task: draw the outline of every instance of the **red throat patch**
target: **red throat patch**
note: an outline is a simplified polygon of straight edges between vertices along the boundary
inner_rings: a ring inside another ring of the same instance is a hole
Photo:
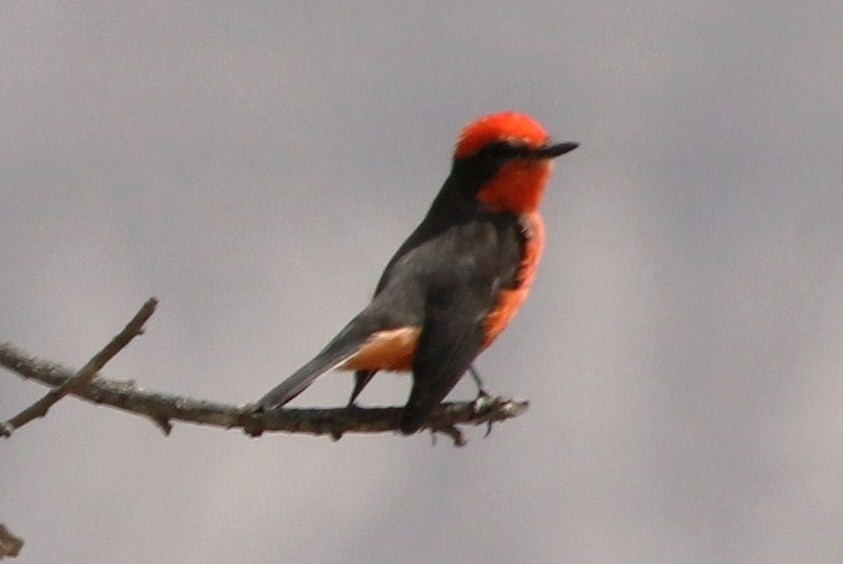
[[[543,197],[553,166],[552,161],[546,160],[518,159],[504,165],[492,179],[477,193],[477,198],[491,209],[495,211],[504,211],[519,214],[525,214],[537,211]]]

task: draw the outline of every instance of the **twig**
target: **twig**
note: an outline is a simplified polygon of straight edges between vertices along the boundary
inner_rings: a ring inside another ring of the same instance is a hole
[[[64,397],[81,389],[96,377],[99,370],[131,341],[135,337],[143,332],[143,326],[155,310],[158,301],[154,298],[150,298],[127,325],[100,351],[96,354],[74,375],[53,388],[41,398],[12,418],[5,422],[0,424],[0,437],[10,437],[13,432],[27,423],[37,418],[45,416],[50,408]]]
[[[16,557],[24,544],[23,540],[15,536],[6,528],[4,524],[0,523],[0,561],[5,557]]]
[[[340,437],[346,433],[378,433],[398,430],[403,407],[362,408],[356,407],[329,409],[281,409],[258,415],[252,413],[251,405],[235,406],[136,389],[135,384],[99,378],[70,393],[94,403],[102,404],[148,417],[167,433],[171,421],[176,420],[225,428],[242,428],[249,436],[258,436],[265,432],[279,432],[302,433]],[[464,441],[461,435],[453,432],[457,425],[482,425],[506,420],[524,413],[528,407],[529,402],[494,397],[480,405],[476,402],[447,403],[439,406],[427,421],[427,428]],[[73,376],[73,371],[58,364],[38,359],[7,342],[0,341],[0,364],[27,379],[32,379],[53,387],[60,386]]]

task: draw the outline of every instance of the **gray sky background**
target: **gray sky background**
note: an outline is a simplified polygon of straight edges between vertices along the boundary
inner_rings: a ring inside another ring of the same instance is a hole
[[[144,419],[69,399],[0,446],[0,520],[27,541],[19,562],[401,562],[838,563],[843,561],[843,210],[843,9],[839,2],[715,2],[486,2],[368,3],[364,10],[337,3],[220,2],[68,3],[6,1],[0,5],[0,265],[0,336],[39,355],[77,367],[117,332],[150,294],[162,301],[146,332],[106,368],[108,378],[133,378],[147,388],[236,403],[253,400],[301,364],[365,303],[386,260],[419,220],[448,172],[453,144],[462,125],[487,112],[516,108],[538,117],[557,139],[581,141],[581,149],[560,159],[545,205],[549,244],[532,297],[512,327],[478,363],[492,390],[533,400],[528,415],[498,426],[487,440],[475,429],[461,451],[427,436],[349,436],[340,441],[277,434],[251,441],[240,433],[178,425],[168,439]],[[45,391],[4,372],[0,377],[0,417],[9,417]],[[296,405],[337,405],[347,400],[351,378],[326,375]],[[402,404],[409,380],[383,375],[365,392],[363,403]],[[453,396],[474,394],[468,381]]]

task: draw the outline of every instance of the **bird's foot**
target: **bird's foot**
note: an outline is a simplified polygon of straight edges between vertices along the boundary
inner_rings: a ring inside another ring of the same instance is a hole
[[[484,388],[479,388],[477,396],[473,403],[472,409],[476,415],[481,415],[488,411],[488,409],[496,403],[496,399],[487,392]],[[484,438],[488,437],[492,430],[493,423],[490,419],[487,423],[486,433],[484,434]]]

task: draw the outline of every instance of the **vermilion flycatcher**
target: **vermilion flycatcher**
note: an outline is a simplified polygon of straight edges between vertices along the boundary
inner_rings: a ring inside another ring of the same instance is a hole
[[[476,357],[505,329],[528,296],[543,249],[545,227],[538,210],[552,170],[552,160],[578,147],[577,143],[552,143],[543,127],[529,116],[511,111],[486,116],[467,126],[459,137],[450,174],[424,219],[392,257],[378,283],[372,301],[333,338],[320,353],[258,401],[258,409],[266,410],[284,405],[306,389],[318,376],[333,369],[354,370],[356,381],[349,404],[353,402],[378,370],[413,371],[413,385],[401,422],[401,431],[408,435],[422,428],[428,416],[465,374]]]

